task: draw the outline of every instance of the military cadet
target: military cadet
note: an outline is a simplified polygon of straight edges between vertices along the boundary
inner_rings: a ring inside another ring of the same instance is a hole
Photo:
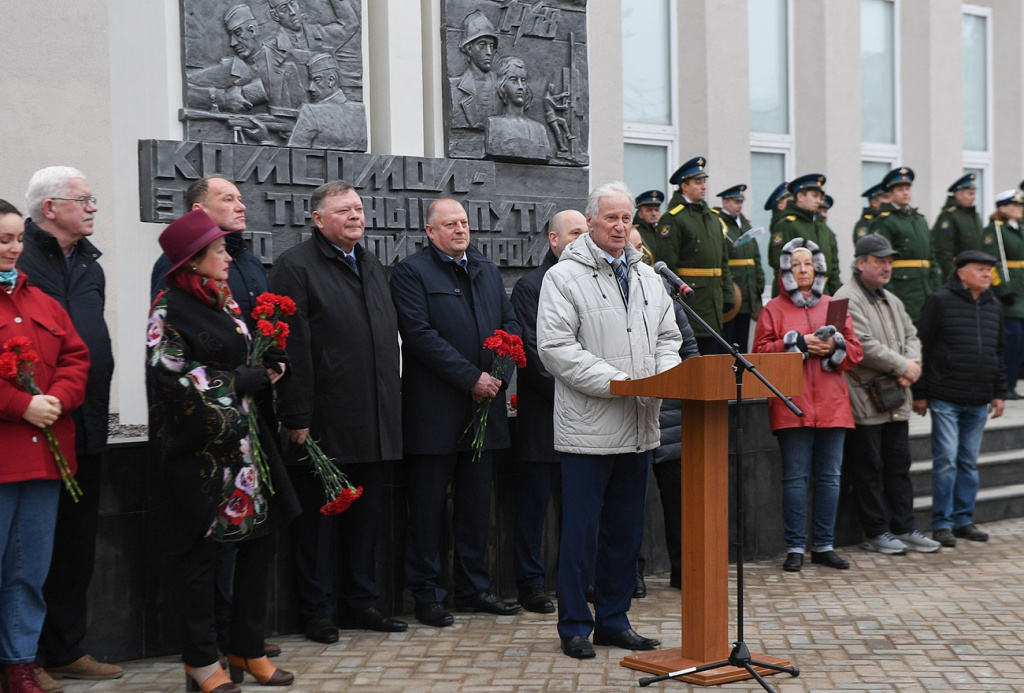
[[[764,204],[764,210],[772,213],[768,231],[773,231],[778,220],[785,216],[784,211],[788,202],[792,197],[788,190],[788,181],[783,181],[775,188]]]
[[[639,231],[645,251],[645,263],[649,258],[653,260],[649,264],[665,259],[660,254],[661,237],[658,231],[658,223],[661,216],[661,205],[665,199],[664,193],[658,190],[648,190],[635,197],[636,211],[633,223],[635,229]]]
[[[747,186],[740,183],[717,194],[722,201],[721,206],[713,209],[719,216],[728,241],[729,265],[736,291],[740,297],[739,304],[733,307],[734,316],[723,324],[723,335],[730,344],[736,343],[743,352],[749,350],[749,328],[751,320],[756,320],[762,306],[761,298],[765,280],[757,241],[751,237],[737,246],[737,242],[752,226],[742,212]]]
[[[889,190],[891,201],[889,205],[882,205],[880,213],[872,222],[869,232],[885,236],[900,255],[900,259],[893,261],[892,281],[886,287],[902,300],[911,319],[917,322],[926,297],[942,285],[942,278],[935,262],[930,233],[923,215],[915,208],[910,206],[912,196],[911,188],[915,173],[906,166],[891,170],[884,178],[882,184]]]
[[[824,293],[830,296],[842,285],[839,277],[838,254],[838,245],[835,237],[827,225],[817,218],[818,210],[825,197],[823,189],[826,179],[824,175],[814,173],[801,176],[789,182],[787,189],[791,196],[781,217],[772,229],[769,250],[769,262],[777,277],[779,258],[783,246],[794,238],[802,237],[815,243],[821,250],[825,258],[827,271]],[[778,295],[779,288],[777,280],[773,281],[772,296]]]
[[[660,251],[662,260],[671,268],[675,268],[679,276],[695,290],[686,301],[715,332],[722,333],[723,313],[732,308],[734,303],[733,281],[728,264],[728,244],[720,220],[706,204],[706,158],[696,156],[678,168],[670,178],[670,183],[677,187],[669,203],[669,209],[659,220],[659,234],[663,242]],[[722,346],[696,320],[693,325],[700,354],[722,353]]]
[[[975,206],[976,193],[975,174],[971,173],[961,177],[948,188],[949,195],[932,229],[932,241],[935,255],[943,278],[948,277],[955,269],[955,255],[965,250],[982,250],[982,223]]]
[[[828,212],[834,204],[834,198],[827,194],[825,194],[818,209],[818,218],[822,220],[827,220]]]
[[[853,242],[855,246],[858,240],[869,233],[871,223],[877,216],[880,212],[880,207],[884,204],[888,204],[890,201],[888,190],[880,182],[864,191],[861,196],[866,198],[868,202],[868,206],[863,208],[862,213],[855,225],[853,233]]]
[[[997,207],[983,233],[982,243],[984,252],[999,259],[995,269],[998,277],[993,277],[992,289],[1003,304],[1004,336],[1004,359],[1006,370],[1007,393],[1005,399],[1014,400],[1023,398],[1015,389],[1024,364],[1024,232],[1021,227],[1021,221],[1024,214],[1024,191],[1011,189],[1000,193],[996,198]]]

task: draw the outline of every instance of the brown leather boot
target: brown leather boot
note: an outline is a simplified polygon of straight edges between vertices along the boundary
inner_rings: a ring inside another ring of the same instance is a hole
[[[247,658],[229,654],[228,658],[231,680],[237,684],[242,682],[246,672],[258,681],[261,685],[280,686],[290,685],[294,680],[294,675],[290,672],[275,667],[266,656],[255,658]]]

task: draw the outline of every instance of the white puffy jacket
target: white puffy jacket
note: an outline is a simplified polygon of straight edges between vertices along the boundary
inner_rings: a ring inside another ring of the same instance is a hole
[[[659,446],[659,399],[610,395],[610,381],[642,378],[658,374],[680,363],[681,336],[675,320],[672,302],[655,270],[641,262],[642,255],[631,246],[626,247],[630,294],[627,308],[612,268],[602,252],[586,233],[564,248],[559,261],[545,275],[539,299],[537,326],[538,349],[545,368],[555,377],[554,426],[554,446],[559,451],[580,454],[611,454],[646,451]]]

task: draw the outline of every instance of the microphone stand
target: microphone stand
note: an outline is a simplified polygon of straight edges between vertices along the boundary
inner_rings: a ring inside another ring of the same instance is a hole
[[[784,395],[758,371],[754,365],[741,353],[737,345],[730,344],[712,328],[686,303],[681,290],[675,290],[673,297],[683,308],[692,320],[701,326],[721,344],[734,358],[733,370],[735,375],[736,391],[736,424],[733,430],[735,469],[735,482],[734,489],[736,524],[737,619],[737,638],[727,659],[661,675],[641,678],[638,683],[642,687],[661,681],[728,666],[745,669],[768,693],[775,692],[754,668],[756,666],[782,673],[788,673],[795,678],[801,671],[796,667],[785,667],[753,659],[744,640],[744,562],[743,553],[745,524],[743,482],[743,427],[742,382],[744,371],[752,373],[799,418],[804,414],[792,401],[790,397]]]

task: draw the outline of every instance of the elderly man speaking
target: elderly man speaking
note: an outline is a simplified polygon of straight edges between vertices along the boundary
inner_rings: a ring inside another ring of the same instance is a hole
[[[611,396],[610,381],[649,377],[679,364],[681,340],[670,298],[655,271],[641,262],[642,255],[628,244],[633,214],[633,196],[623,183],[615,182],[596,187],[588,197],[586,215],[589,232],[566,247],[556,264],[545,275],[538,306],[537,337],[541,361],[555,379],[554,447],[561,453],[563,517],[558,570],[558,629],[564,654],[581,659],[596,656],[588,637],[593,632],[595,645],[613,645],[634,650],[651,650],[661,643],[633,632],[627,616],[635,584],[635,568],[642,541],[644,508],[651,453],[659,444],[659,399]],[[586,601],[585,592],[593,575],[595,618]]]

